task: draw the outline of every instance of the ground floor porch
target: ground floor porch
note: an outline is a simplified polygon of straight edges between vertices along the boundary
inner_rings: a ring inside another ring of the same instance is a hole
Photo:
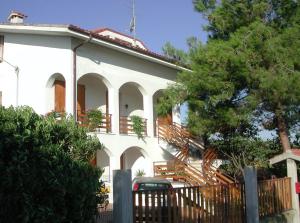
[[[137,176],[141,175],[148,176],[154,176],[153,163],[159,161],[165,161],[173,159],[174,156],[159,143],[156,137],[146,137],[138,139],[136,135],[126,135],[103,133],[97,133],[97,136],[102,144],[104,145],[104,149],[97,152],[96,161],[96,165],[104,171],[101,178],[109,188],[110,192],[109,200],[112,202],[112,194],[113,174],[113,170],[122,169],[131,169],[132,173],[132,179]]]

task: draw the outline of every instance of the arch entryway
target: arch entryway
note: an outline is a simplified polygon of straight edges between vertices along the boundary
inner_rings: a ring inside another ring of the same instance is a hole
[[[110,83],[102,76],[98,74],[94,73],[89,73],[80,77],[77,82],[77,117],[78,121],[82,122],[86,117],[86,112],[90,110],[100,110],[103,115],[103,119],[101,124],[101,128],[99,127],[100,130],[106,130],[108,133],[110,130],[111,122],[111,118],[109,112],[108,87],[109,88],[111,87]]]
[[[146,124],[146,120],[144,118],[144,95],[146,94],[144,89],[138,84],[133,82],[129,82],[124,84],[119,88],[119,104],[120,126],[120,133],[125,134],[133,134],[132,127],[132,123],[131,116],[138,116],[143,119]],[[146,127],[145,130],[146,132]]]
[[[97,162],[97,167],[98,167],[103,170],[103,172],[101,176],[101,179],[105,182],[111,182],[112,180],[111,172],[113,167],[111,167],[111,159],[113,159],[113,155],[105,148],[101,150],[99,150],[98,149],[97,154],[96,158]]]
[[[132,178],[136,177],[138,172],[144,172],[146,177],[147,176],[152,176],[152,163],[147,154],[142,148],[138,147],[130,147],[123,152],[120,157],[120,169],[131,169],[132,171]]]

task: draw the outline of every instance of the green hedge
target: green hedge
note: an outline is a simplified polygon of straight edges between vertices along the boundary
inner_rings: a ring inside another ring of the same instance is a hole
[[[71,120],[66,120],[57,124],[37,115],[30,108],[21,108],[16,110],[12,108],[6,109],[0,106],[0,222],[12,223],[63,222],[93,222],[97,202],[95,194],[100,188],[99,178],[101,175],[101,171],[93,167],[81,157],[74,156],[72,152],[72,148],[78,151],[74,154],[80,154],[81,147],[84,151],[85,146],[79,146],[73,142],[81,143],[85,145],[89,144],[92,139],[84,135],[80,138],[79,130],[69,130],[79,136],[75,141],[71,140],[68,146],[62,144],[63,138],[48,140],[40,140],[51,136],[52,129],[59,129],[63,132],[69,129],[68,124]],[[91,145],[96,145],[94,140]],[[44,135],[40,134],[44,129]]]

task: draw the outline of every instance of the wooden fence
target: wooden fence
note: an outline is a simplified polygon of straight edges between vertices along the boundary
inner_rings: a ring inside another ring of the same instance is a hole
[[[292,209],[291,196],[291,183],[290,178],[278,178],[280,179],[276,179],[261,181],[258,184],[258,193],[259,209],[259,213],[260,217],[271,216],[277,214],[279,214],[285,211]]]
[[[141,222],[176,223],[186,222],[193,223],[199,222],[220,223],[241,223],[245,222],[245,201],[244,184],[226,186],[222,185],[175,188],[168,190],[155,190],[139,191],[133,192],[133,214],[134,222],[143,223]],[[275,179],[267,181],[259,182],[258,188],[259,192],[259,211],[261,217],[274,215],[291,209],[291,203],[290,178],[283,178],[281,179]]]
[[[162,223],[197,222],[201,219],[201,222],[216,222],[220,223],[224,222],[239,223],[243,222],[244,216],[243,198],[240,193],[236,193],[237,189],[236,186],[226,186],[219,185],[215,186],[193,187],[176,188],[169,190],[157,190],[133,192],[133,209],[134,211],[133,215],[136,220],[135,222],[158,222]]]

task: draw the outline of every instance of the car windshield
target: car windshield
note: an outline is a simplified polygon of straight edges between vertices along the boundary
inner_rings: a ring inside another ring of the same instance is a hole
[[[170,185],[169,184],[161,183],[141,183],[139,187],[139,190],[149,190],[162,189],[166,189],[170,188]]]

